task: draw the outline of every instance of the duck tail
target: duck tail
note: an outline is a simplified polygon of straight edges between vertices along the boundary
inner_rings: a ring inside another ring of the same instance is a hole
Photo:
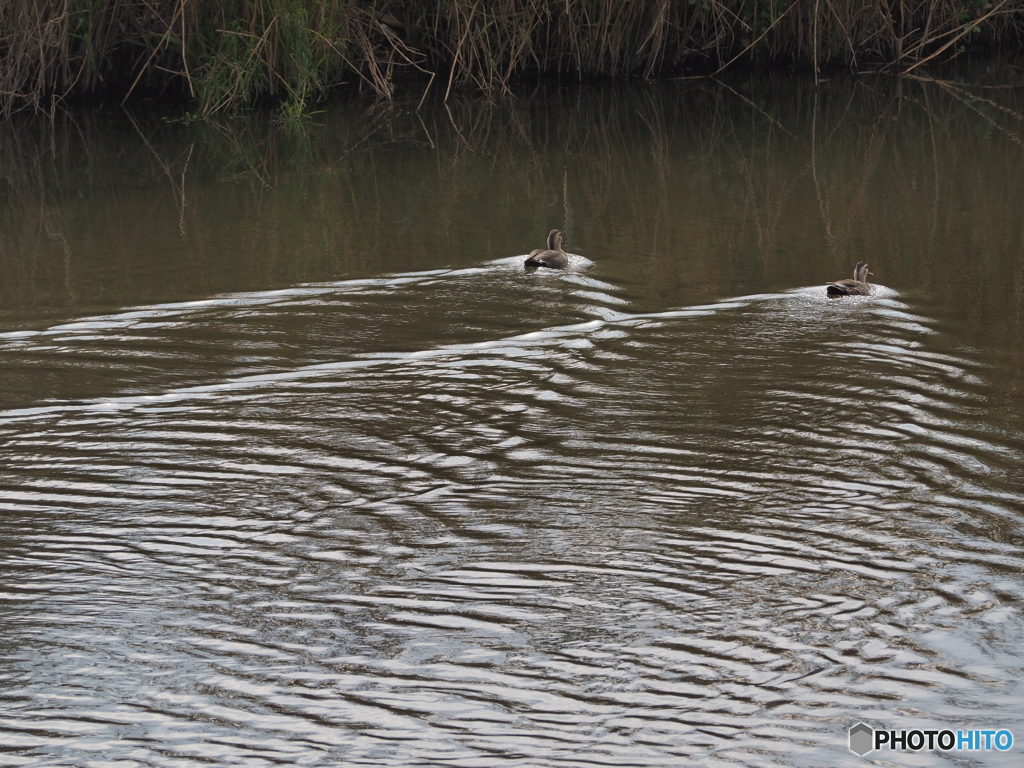
[[[545,266],[544,263],[531,257],[526,259],[524,266],[528,268],[531,267],[538,267]]]

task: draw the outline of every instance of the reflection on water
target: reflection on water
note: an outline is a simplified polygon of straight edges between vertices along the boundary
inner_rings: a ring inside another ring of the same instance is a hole
[[[861,720],[883,728],[1009,728],[1020,739],[1024,456],[1021,410],[1021,151],[1010,115],[944,85],[910,82],[850,84],[559,92],[525,104],[396,114],[325,114],[322,125],[247,125],[225,133],[208,126],[96,122],[15,132],[5,159],[0,235],[0,486],[3,668],[0,765],[862,765],[846,747],[846,728]],[[553,225],[565,229],[575,267],[564,273],[525,273],[521,259]],[[871,297],[827,300],[823,287],[866,255],[879,281]],[[951,756],[880,753],[902,765],[932,765]],[[974,756],[980,765],[1017,765],[1016,750]]]

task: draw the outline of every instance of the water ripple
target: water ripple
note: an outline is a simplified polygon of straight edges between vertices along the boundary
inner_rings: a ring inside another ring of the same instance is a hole
[[[0,733],[10,765],[103,764],[630,765],[855,765],[843,729],[860,719],[893,727],[961,725],[983,710],[987,727],[1010,726],[1020,687],[1003,672],[1020,666],[1022,437],[987,424],[984,366],[941,344],[931,322],[882,287],[866,301],[830,303],[819,288],[743,297],[662,312],[634,313],[614,288],[582,272],[528,279],[504,260],[480,268],[436,271],[143,308],[0,337],[0,355],[20,365],[86,366],[73,396],[10,397],[0,417],[0,508],[5,516],[3,613],[8,649]],[[431,314],[439,295],[473,294],[476,312]]]

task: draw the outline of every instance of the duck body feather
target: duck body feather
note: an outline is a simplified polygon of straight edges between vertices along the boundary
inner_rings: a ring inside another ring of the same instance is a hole
[[[870,286],[867,281],[867,277],[871,274],[867,262],[860,261],[856,266],[853,279],[844,279],[826,285],[826,294],[831,297],[866,295],[871,295]]]
[[[568,257],[562,248],[562,234],[558,229],[552,229],[548,236],[547,249],[536,249],[529,254],[524,264],[526,268],[546,267],[552,269],[565,269],[568,265]]]

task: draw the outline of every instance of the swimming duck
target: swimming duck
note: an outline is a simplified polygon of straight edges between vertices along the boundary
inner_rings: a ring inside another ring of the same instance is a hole
[[[866,278],[870,275],[874,275],[869,270],[867,262],[861,261],[856,264],[853,279],[845,279],[837,281],[826,286],[826,292],[828,296],[833,297],[855,295],[870,295],[871,291]]]
[[[552,229],[549,234],[547,240],[547,249],[536,249],[531,252],[525,262],[525,268],[544,266],[553,269],[565,269],[568,264],[567,254],[562,249],[562,234],[558,229]]]

